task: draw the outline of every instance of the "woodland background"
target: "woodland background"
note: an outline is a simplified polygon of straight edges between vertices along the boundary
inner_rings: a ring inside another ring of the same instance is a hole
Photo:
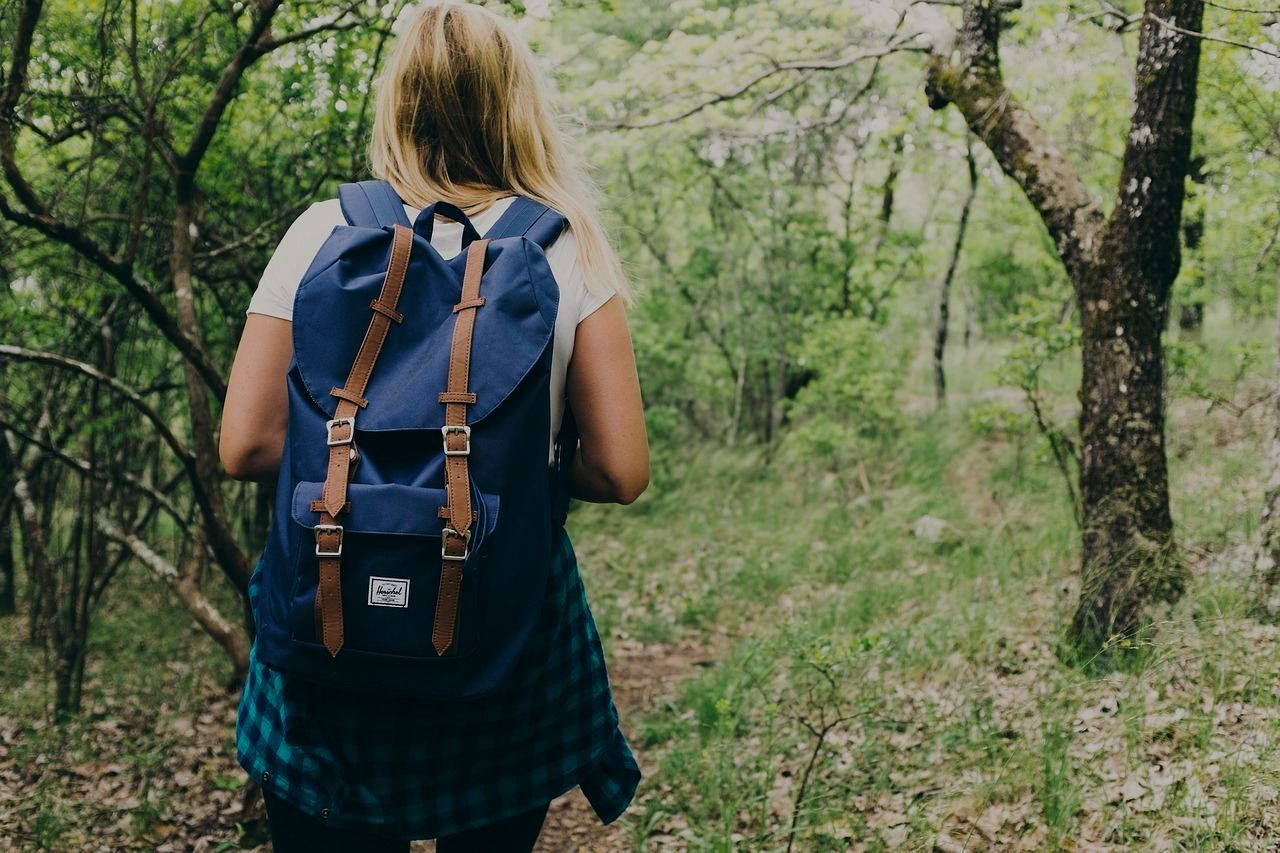
[[[1277,284],[1280,280],[1280,11],[1264,0],[826,1],[545,1],[494,5],[519,20],[561,88],[562,109],[603,187],[618,244],[640,294],[631,316],[655,460],[652,486],[631,508],[576,506],[570,522],[627,729],[646,773],[638,800],[620,823],[600,829],[575,795],[554,804],[542,849],[1271,849],[1280,834],[1280,627],[1276,620],[1280,510]],[[0,848],[234,850],[265,843],[257,793],[232,759],[235,697],[249,645],[243,594],[268,526],[271,488],[227,480],[215,455],[220,403],[248,298],[275,243],[305,206],[365,174],[371,86],[404,3],[0,0],[0,580]]]

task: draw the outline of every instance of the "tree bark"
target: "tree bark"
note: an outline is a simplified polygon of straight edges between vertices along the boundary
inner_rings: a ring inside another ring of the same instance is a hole
[[[952,103],[1035,207],[1051,236],[1075,291],[1082,323],[1081,482],[1084,514],[1082,590],[1070,633],[1079,651],[1088,658],[1106,649],[1112,637],[1130,635],[1142,627],[1144,606],[1155,600],[1175,600],[1184,590],[1187,574],[1174,549],[1164,440],[1163,341],[1170,289],[1180,264],[1179,232],[1196,98],[1200,42],[1178,30],[1199,31],[1203,15],[1203,0],[1147,0],[1139,40],[1133,111],[1113,214],[1106,219],[1057,145],[1003,84],[997,44],[1004,8],[987,0],[965,0],[958,59],[931,58],[925,87],[935,110]]]

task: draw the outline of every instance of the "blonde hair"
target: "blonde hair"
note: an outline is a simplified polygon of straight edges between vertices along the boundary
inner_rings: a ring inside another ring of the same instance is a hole
[[[586,287],[596,293],[618,292],[628,306],[633,300],[620,263],[599,219],[595,189],[571,140],[549,111],[550,87],[527,44],[499,17],[485,8],[461,3],[425,3],[411,14],[379,77],[370,155],[373,174],[392,183],[406,203],[420,207],[444,199],[470,212],[513,193],[533,198],[564,214],[575,236]]]

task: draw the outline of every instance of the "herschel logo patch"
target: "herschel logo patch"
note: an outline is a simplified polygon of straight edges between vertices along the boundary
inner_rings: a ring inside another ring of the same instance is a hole
[[[395,607],[403,608],[407,607],[409,580],[371,576],[369,582],[368,605]]]

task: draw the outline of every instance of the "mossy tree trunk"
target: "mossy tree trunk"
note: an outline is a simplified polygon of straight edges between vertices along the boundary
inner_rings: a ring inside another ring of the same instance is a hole
[[[1187,574],[1175,551],[1164,440],[1163,343],[1171,287],[1180,264],[1179,233],[1196,98],[1200,41],[1187,33],[1199,31],[1204,13],[1202,0],[1148,0],[1142,14],[1122,23],[1141,22],[1132,114],[1114,210],[1106,217],[1058,146],[1003,83],[997,47],[1004,17],[1017,3],[965,0],[956,56],[930,59],[926,91],[935,110],[953,104],[1034,206],[1053,239],[1074,289],[1082,323],[1081,480],[1084,516],[1082,592],[1072,622],[1073,641],[1085,657],[1103,651],[1112,637],[1130,635],[1141,627],[1145,605],[1155,600],[1175,600],[1184,589]]]

